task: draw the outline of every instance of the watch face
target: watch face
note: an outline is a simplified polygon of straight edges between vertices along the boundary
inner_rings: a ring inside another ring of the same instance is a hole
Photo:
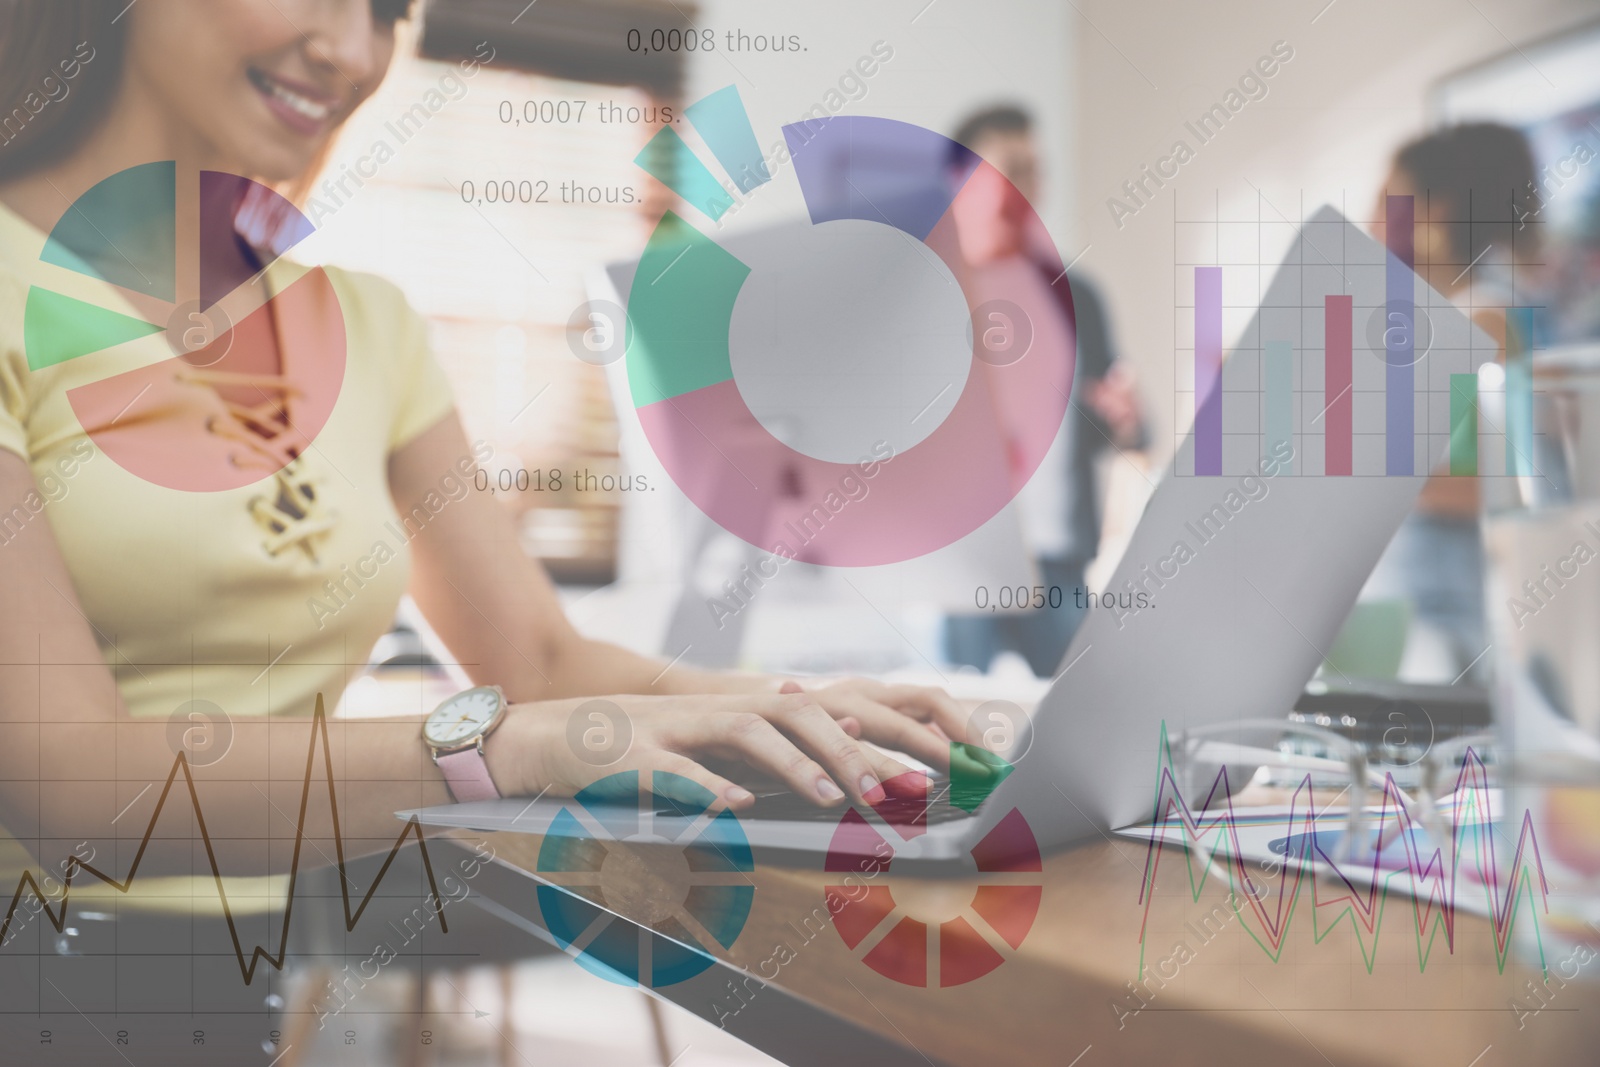
[[[485,731],[501,708],[501,696],[492,688],[478,688],[464,692],[444,703],[429,716],[424,727],[424,736],[429,743],[442,747],[461,745]]]

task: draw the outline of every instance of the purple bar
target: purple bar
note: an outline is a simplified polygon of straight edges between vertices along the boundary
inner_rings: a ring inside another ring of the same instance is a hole
[[[1390,475],[1410,475],[1414,473],[1414,365],[1415,361],[1414,256],[1414,197],[1406,196],[1386,196],[1385,237],[1389,253],[1386,263],[1386,311],[1384,336],[1386,356],[1386,473]]]
[[[1220,267],[1196,267],[1195,272],[1195,432],[1195,475],[1220,475],[1222,471],[1222,411],[1221,400],[1222,324],[1222,272]]]

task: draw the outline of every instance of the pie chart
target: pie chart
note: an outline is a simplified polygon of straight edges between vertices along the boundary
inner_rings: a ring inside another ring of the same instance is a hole
[[[264,185],[236,175],[202,170],[196,182],[182,182],[174,161],[130,167],[98,183],[73,202],[53,228],[40,255],[40,282],[29,289],[23,326],[29,371],[41,373],[94,356],[97,377],[65,386],[72,410],[88,436],[119,466],[148,482],[186,492],[219,492],[251,484],[287,468],[319,433],[329,417],[343,381],[346,353],[344,321],[332,283],[322,269],[309,269],[261,300],[239,291],[265,274],[287,251],[315,232],[311,222],[291,203]],[[64,271],[62,287],[83,293],[83,277],[104,283],[99,301],[57,291],[47,283],[52,270]],[[166,333],[170,355],[152,361],[150,337]]]
[[[707,789],[682,776],[656,770],[643,792],[638,770],[609,775],[576,794],[555,817],[541,845],[536,866],[543,884],[537,888],[538,906],[549,930],[586,970],[619,984],[659,988],[694,977],[714,964],[710,943],[730,948],[747,921],[755,893],[746,873],[754,870],[753,855],[745,833],[731,810],[708,811],[717,798]],[[673,838],[655,832],[654,815],[658,810],[690,821],[688,828]]]
[[[993,971],[1022,945],[1037,916],[1042,898],[1043,875],[1040,849],[1028,823],[1016,808],[1009,810],[969,852],[978,885],[968,902],[951,910],[947,905],[936,922],[897,901],[893,889],[876,881],[887,874],[894,861],[882,858],[926,831],[929,804],[925,777],[914,771],[885,783],[886,797],[865,814],[855,807],[846,812],[834,833],[824,870],[854,875],[858,884],[833,884],[824,889],[828,910],[834,914],[834,927],[848,948],[870,969],[898,983],[919,987],[964,985]],[[967,753],[966,783],[954,783],[974,808],[1003,777],[997,757],[988,756],[987,785],[973,781],[972,754]]]
[[[967,251],[990,202],[1008,196],[1024,217],[1020,226],[1049,240],[1033,209],[994,166],[934,130],[873,116],[837,116],[783,127],[811,228],[832,242],[835,270],[864,253],[858,237],[870,230],[915,250],[909,259],[960,286],[950,295],[963,304],[953,339],[972,356],[965,382],[949,382],[950,409],[927,435],[872,469],[870,496],[850,504],[834,487],[851,485],[858,465],[819,458],[778,439],[754,414],[735,372],[784,350],[789,322],[813,340],[808,359],[826,344],[823,326],[841,311],[820,286],[792,285],[782,295],[785,324],[754,340],[752,354],[731,349],[737,305],[755,289],[753,267],[678,214],[667,210],[648,240],[629,291],[626,366],[634,408],[656,457],[684,494],[721,527],[767,552],[824,564],[849,568],[914,559],[954,543],[995,517],[1039,467],[1065,419],[1075,363],[1075,327],[1066,331],[1066,344],[1049,353],[1018,347],[1001,359],[989,347],[995,334],[993,301],[983,301]],[[677,171],[660,173],[686,201],[716,220],[728,209],[722,189],[669,127],[656,138],[673,152]],[[708,143],[756,142],[735,96],[723,91],[715,125],[696,119]],[[899,321],[909,279],[887,275],[871,288],[883,317]],[[928,344],[908,333],[886,346],[905,369],[925,364]],[[718,157],[733,174],[767,177],[759,158],[739,166],[731,149]],[[844,376],[831,383],[838,405],[850,406],[861,383]],[[1071,307],[1062,270],[1059,300]]]

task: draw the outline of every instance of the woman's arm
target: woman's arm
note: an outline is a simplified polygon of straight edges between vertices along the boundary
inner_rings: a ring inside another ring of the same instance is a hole
[[[765,694],[799,690],[797,683],[756,675],[708,672],[664,663],[579,634],[567,619],[545,571],[521,549],[511,516],[484,494],[469,493],[434,516],[413,543],[415,554],[412,593],[431,625],[476,683],[500,685],[513,700],[537,701],[600,694],[682,695],[703,694]],[[849,680],[810,689],[806,694],[837,720],[853,720],[863,737],[940,766],[949,760],[947,742],[925,724],[935,724],[949,737],[960,738],[965,731],[960,706],[943,692],[925,687]],[[458,420],[451,415],[394,454],[390,463],[391,490],[402,515],[420,504],[471,450]]]
[[[570,624],[544,570],[521,549],[511,516],[485,494],[470,492],[435,513],[413,542],[414,564],[411,592],[437,634],[476,683],[500,685],[513,701],[542,701],[601,692],[663,695],[687,692],[776,692],[777,684],[746,676],[700,676],[675,668],[663,675],[665,664],[612,645],[585,639]],[[472,452],[458,420],[451,415],[390,457],[390,487],[400,514],[408,514],[438,488],[442,477],[459,473],[461,461],[472,462]]]
[[[47,864],[85,840],[94,846],[98,869],[123,879],[177,760],[166,719],[130,719],[92,625],[81,607],[46,514],[32,519],[0,546],[0,760],[0,820],[9,833],[26,842],[37,838],[38,858]],[[228,874],[262,874],[287,868],[289,851],[280,844],[293,838],[312,736],[309,719],[233,718],[233,742],[224,757],[205,766],[188,766],[220,866]],[[388,847],[400,832],[394,811],[449,800],[443,781],[421,745],[417,720],[328,720],[328,755],[338,783],[341,826],[349,855]],[[166,799],[160,824],[139,869],[146,875],[194,870],[198,832],[185,779],[180,771]],[[306,814],[307,856],[333,855],[331,813],[319,759]],[[0,516],[10,515],[37,487],[22,458],[0,451]],[[118,667],[129,687],[140,685],[138,663]]]
[[[0,560],[0,824],[49,868],[73,852],[94,857],[91,869],[120,884],[135,875],[205,873],[198,809],[217,865],[224,875],[260,875],[288,870],[297,824],[304,822],[303,865],[329,864],[336,853],[330,785],[337,798],[341,845],[347,858],[389,848],[402,831],[394,811],[449,802],[450,795],[421,738],[419,719],[325,720],[325,743],[308,718],[233,718],[231,744],[221,758],[199,765],[180,762],[167,718],[132,719],[106,660],[113,636],[98,633],[82,608],[47,517],[5,525]],[[822,785],[839,777],[853,797],[905,768],[876,753],[861,750],[827,713],[802,695],[761,696],[621,698],[634,727],[633,747],[616,769],[668,770],[696,781],[738,807],[752,802],[750,795],[701,765],[710,756],[736,759],[763,768],[823,804],[844,799]],[[495,781],[508,795],[574,791],[592,780],[597,770],[566,750],[565,726],[579,699],[515,705],[488,747]],[[23,503],[38,489],[26,462],[0,450],[0,519],[31,512]],[[118,672],[131,693],[140,683],[140,664],[119,663]],[[160,804],[156,833],[139,853]],[[790,739],[821,755],[827,770]]]

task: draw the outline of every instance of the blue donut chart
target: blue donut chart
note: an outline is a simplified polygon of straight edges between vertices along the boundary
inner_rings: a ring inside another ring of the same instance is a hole
[[[745,876],[755,869],[751,846],[733,811],[709,812],[717,798],[709,790],[682,776],[656,770],[643,792],[638,770],[612,774],[577,793],[554,818],[541,846],[535,869],[560,885],[540,884],[536,892],[541,915],[554,938],[588,971],[618,984],[659,988],[692,978],[716,962],[706,939],[730,949],[745,926],[754,900],[754,889]],[[605,865],[616,843],[641,841],[679,847],[688,872],[686,892],[682,900],[668,901],[657,920],[637,925],[620,917],[607,901]],[[666,842],[649,835],[651,815],[659,810],[691,821],[687,842]]]

